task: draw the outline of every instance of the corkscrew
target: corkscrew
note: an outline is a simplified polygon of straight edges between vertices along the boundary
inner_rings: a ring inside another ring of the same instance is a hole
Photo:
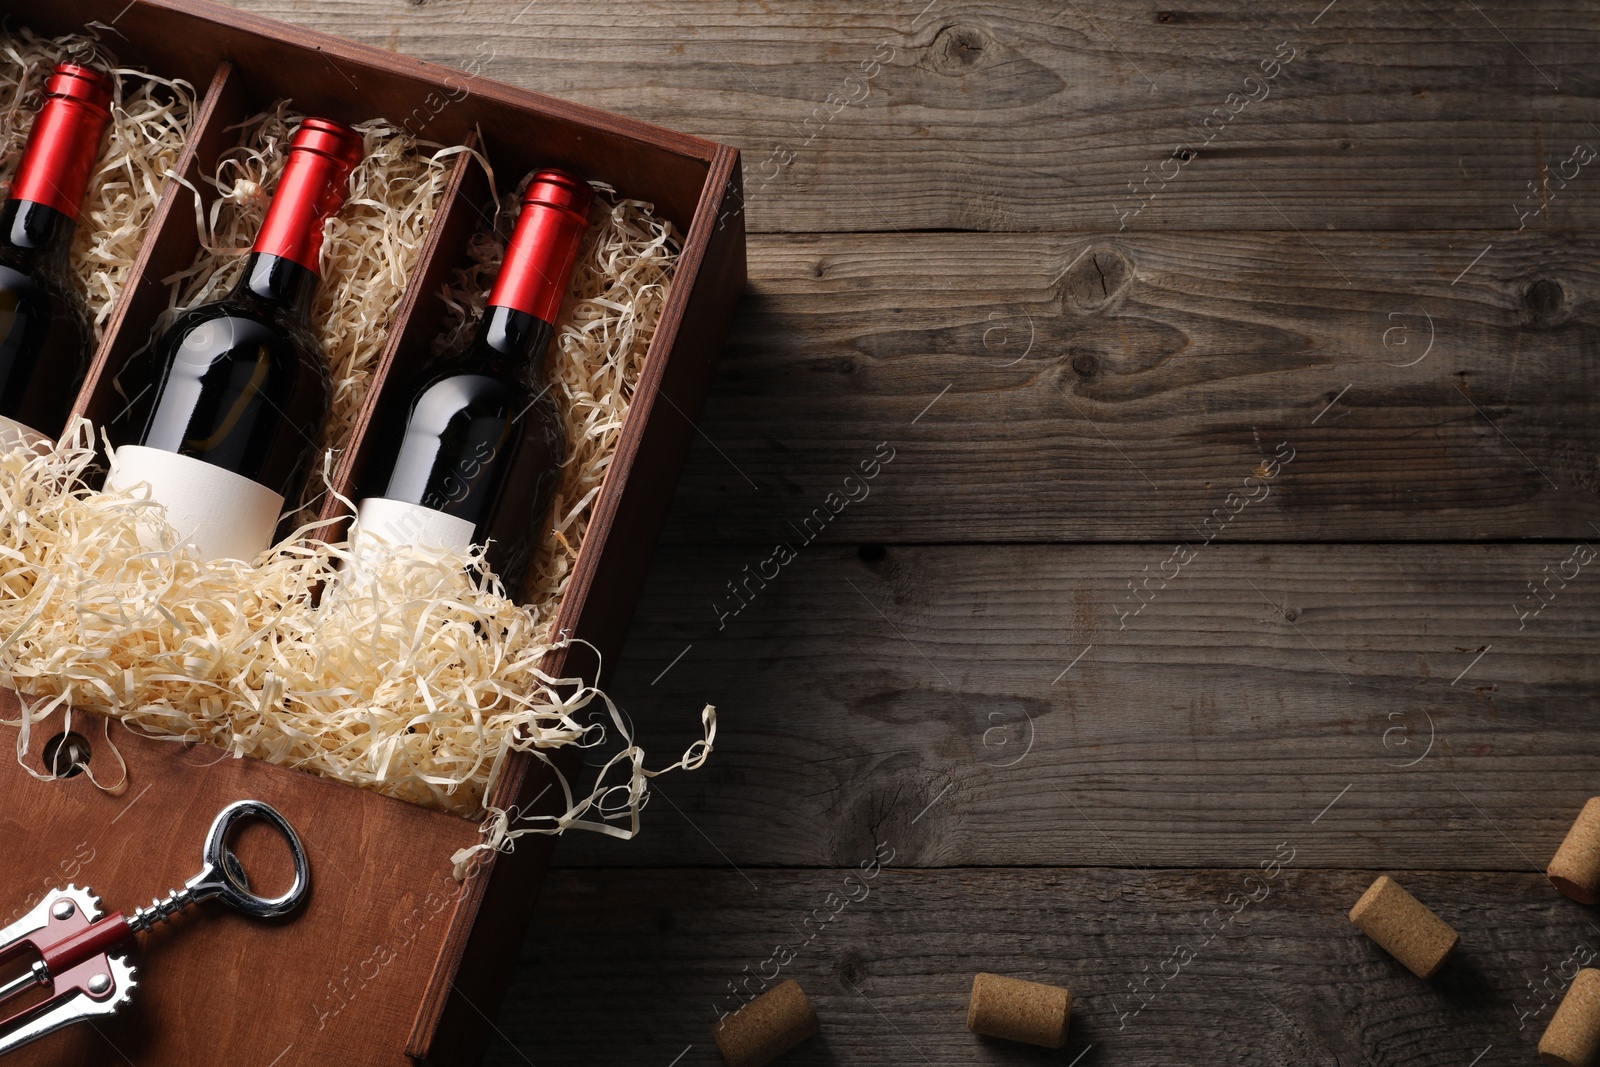
[[[44,986],[48,997],[0,1021],[0,1056],[72,1023],[114,1014],[131,998],[137,975],[126,954],[131,939],[192,905],[215,898],[249,917],[276,919],[298,909],[309,889],[309,870],[305,852],[295,831],[276,809],[258,800],[240,800],[225,806],[212,823],[205,844],[202,869],[180,888],[125,917],[121,912],[103,916],[99,899],[88,889],[71,885],[47,892],[41,902],[18,921],[0,931],[0,966],[4,973],[21,972],[0,984],[0,1011],[8,1001]],[[280,896],[268,898],[252,893],[246,873],[226,842],[232,827],[251,818],[271,824],[288,843],[294,866],[294,883]]]

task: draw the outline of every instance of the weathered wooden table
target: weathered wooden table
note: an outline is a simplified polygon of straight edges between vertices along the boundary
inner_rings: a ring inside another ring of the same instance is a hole
[[[550,4],[477,0],[247,0],[250,9],[739,145],[745,152],[752,278],[613,690],[659,763],[690,740],[703,700],[721,708],[721,742],[707,770],[662,778],[639,841],[565,840],[510,1000],[496,1018],[495,1064],[716,1064],[710,1025],[774,972],[800,980],[820,1012],[824,1034],[787,1063],[1392,1064],[1536,1063],[1534,1047],[1575,964],[1600,955],[1600,920],[1547,886],[1540,871],[1600,776],[1594,707],[1600,578],[1583,543],[1600,543],[1597,452],[1600,25],[1583,2],[1309,0],[1281,5],[918,0],[877,5],[730,0]],[[1415,979],[1353,928],[1344,915],[1378,871],[1392,871],[1463,934],[1457,958],[1431,983]],[[1063,983],[1078,996],[1068,1047],[1049,1054],[974,1037],[963,1028],[966,995],[976,969]],[[844,877],[877,855],[883,870],[847,891]]]

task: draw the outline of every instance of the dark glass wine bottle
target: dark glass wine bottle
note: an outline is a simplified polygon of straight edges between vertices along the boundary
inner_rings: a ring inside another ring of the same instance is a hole
[[[108,487],[126,489],[147,485],[150,498],[165,505],[168,521],[206,558],[252,559],[271,543],[285,504],[296,507],[307,476],[321,451],[332,397],[327,361],[311,331],[310,310],[317,283],[324,221],[343,205],[350,173],[362,156],[362,138],[346,126],[326,119],[306,118],[293,135],[278,186],[239,283],[225,298],[182,312],[153,346],[157,385],[151,411],[137,440],[118,446]]]
[[[403,393],[404,409],[392,409],[387,433],[379,432],[374,476],[364,480],[378,492],[359,504],[357,550],[371,547],[372,535],[390,544],[415,543],[464,551],[472,544],[487,544],[488,563],[511,596],[518,596],[541,531],[565,449],[563,424],[544,380],[543,360],[586,228],[593,194],[587,183],[558,170],[541,170],[531,179],[522,198],[520,213],[483,317],[469,346],[428,368],[420,385]]]
[[[8,199],[0,210],[0,448],[57,437],[62,432],[87,367],[91,334],[82,300],[69,275],[67,255],[95,159],[99,155],[114,87],[109,74],[72,63],[56,66],[46,84],[44,104],[36,117]]]

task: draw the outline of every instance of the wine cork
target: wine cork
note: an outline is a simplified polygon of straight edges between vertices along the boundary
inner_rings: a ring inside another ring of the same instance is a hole
[[[1059,987],[979,972],[974,978],[967,1019],[968,1029],[979,1034],[1056,1049],[1065,1045],[1072,998],[1069,991]]]
[[[1547,876],[1560,892],[1579,903],[1590,905],[1600,902],[1600,796],[1586,802],[1548,866]]]
[[[1595,1063],[1600,1050],[1600,969],[1586,968],[1577,973],[1541,1038],[1538,1048],[1541,1057],[1546,1063],[1566,1067],[1587,1067]]]
[[[1372,939],[1420,978],[1432,978],[1459,941],[1459,934],[1396,882],[1387,876],[1380,876],[1366,891],[1349,913],[1350,920]]]
[[[761,1067],[820,1032],[819,1019],[797,981],[786,980],[720,1021],[711,1031],[714,1039],[728,1067]]]

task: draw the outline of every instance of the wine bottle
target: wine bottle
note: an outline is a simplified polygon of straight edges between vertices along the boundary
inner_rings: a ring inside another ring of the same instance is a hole
[[[311,331],[310,310],[317,283],[324,222],[343,205],[350,173],[362,156],[361,136],[341,123],[308,117],[293,134],[277,189],[237,285],[225,298],[182,312],[154,345],[157,387],[150,413],[135,441],[117,446],[108,488],[141,489],[166,508],[168,522],[207,559],[252,559],[271,543],[286,501],[296,507],[307,476],[320,453],[332,399],[328,363]]]
[[[391,545],[410,543],[465,552],[472,544],[487,544],[488,563],[512,597],[518,594],[539,535],[566,446],[561,419],[544,380],[544,357],[586,227],[593,194],[588,184],[560,170],[541,170],[527,184],[515,228],[475,337],[463,351],[426,369],[419,387],[404,391],[404,414],[393,408],[387,434],[379,433],[375,476],[364,480],[379,491],[359,504],[354,541],[358,556],[375,549],[374,537]]]
[[[76,287],[70,280],[67,255],[89,179],[108,122],[114,84],[107,73],[77,64],[58,64],[46,82],[44,104],[35,119],[9,197],[0,211],[0,449],[35,443],[61,434],[88,365],[90,331],[87,314]]]

